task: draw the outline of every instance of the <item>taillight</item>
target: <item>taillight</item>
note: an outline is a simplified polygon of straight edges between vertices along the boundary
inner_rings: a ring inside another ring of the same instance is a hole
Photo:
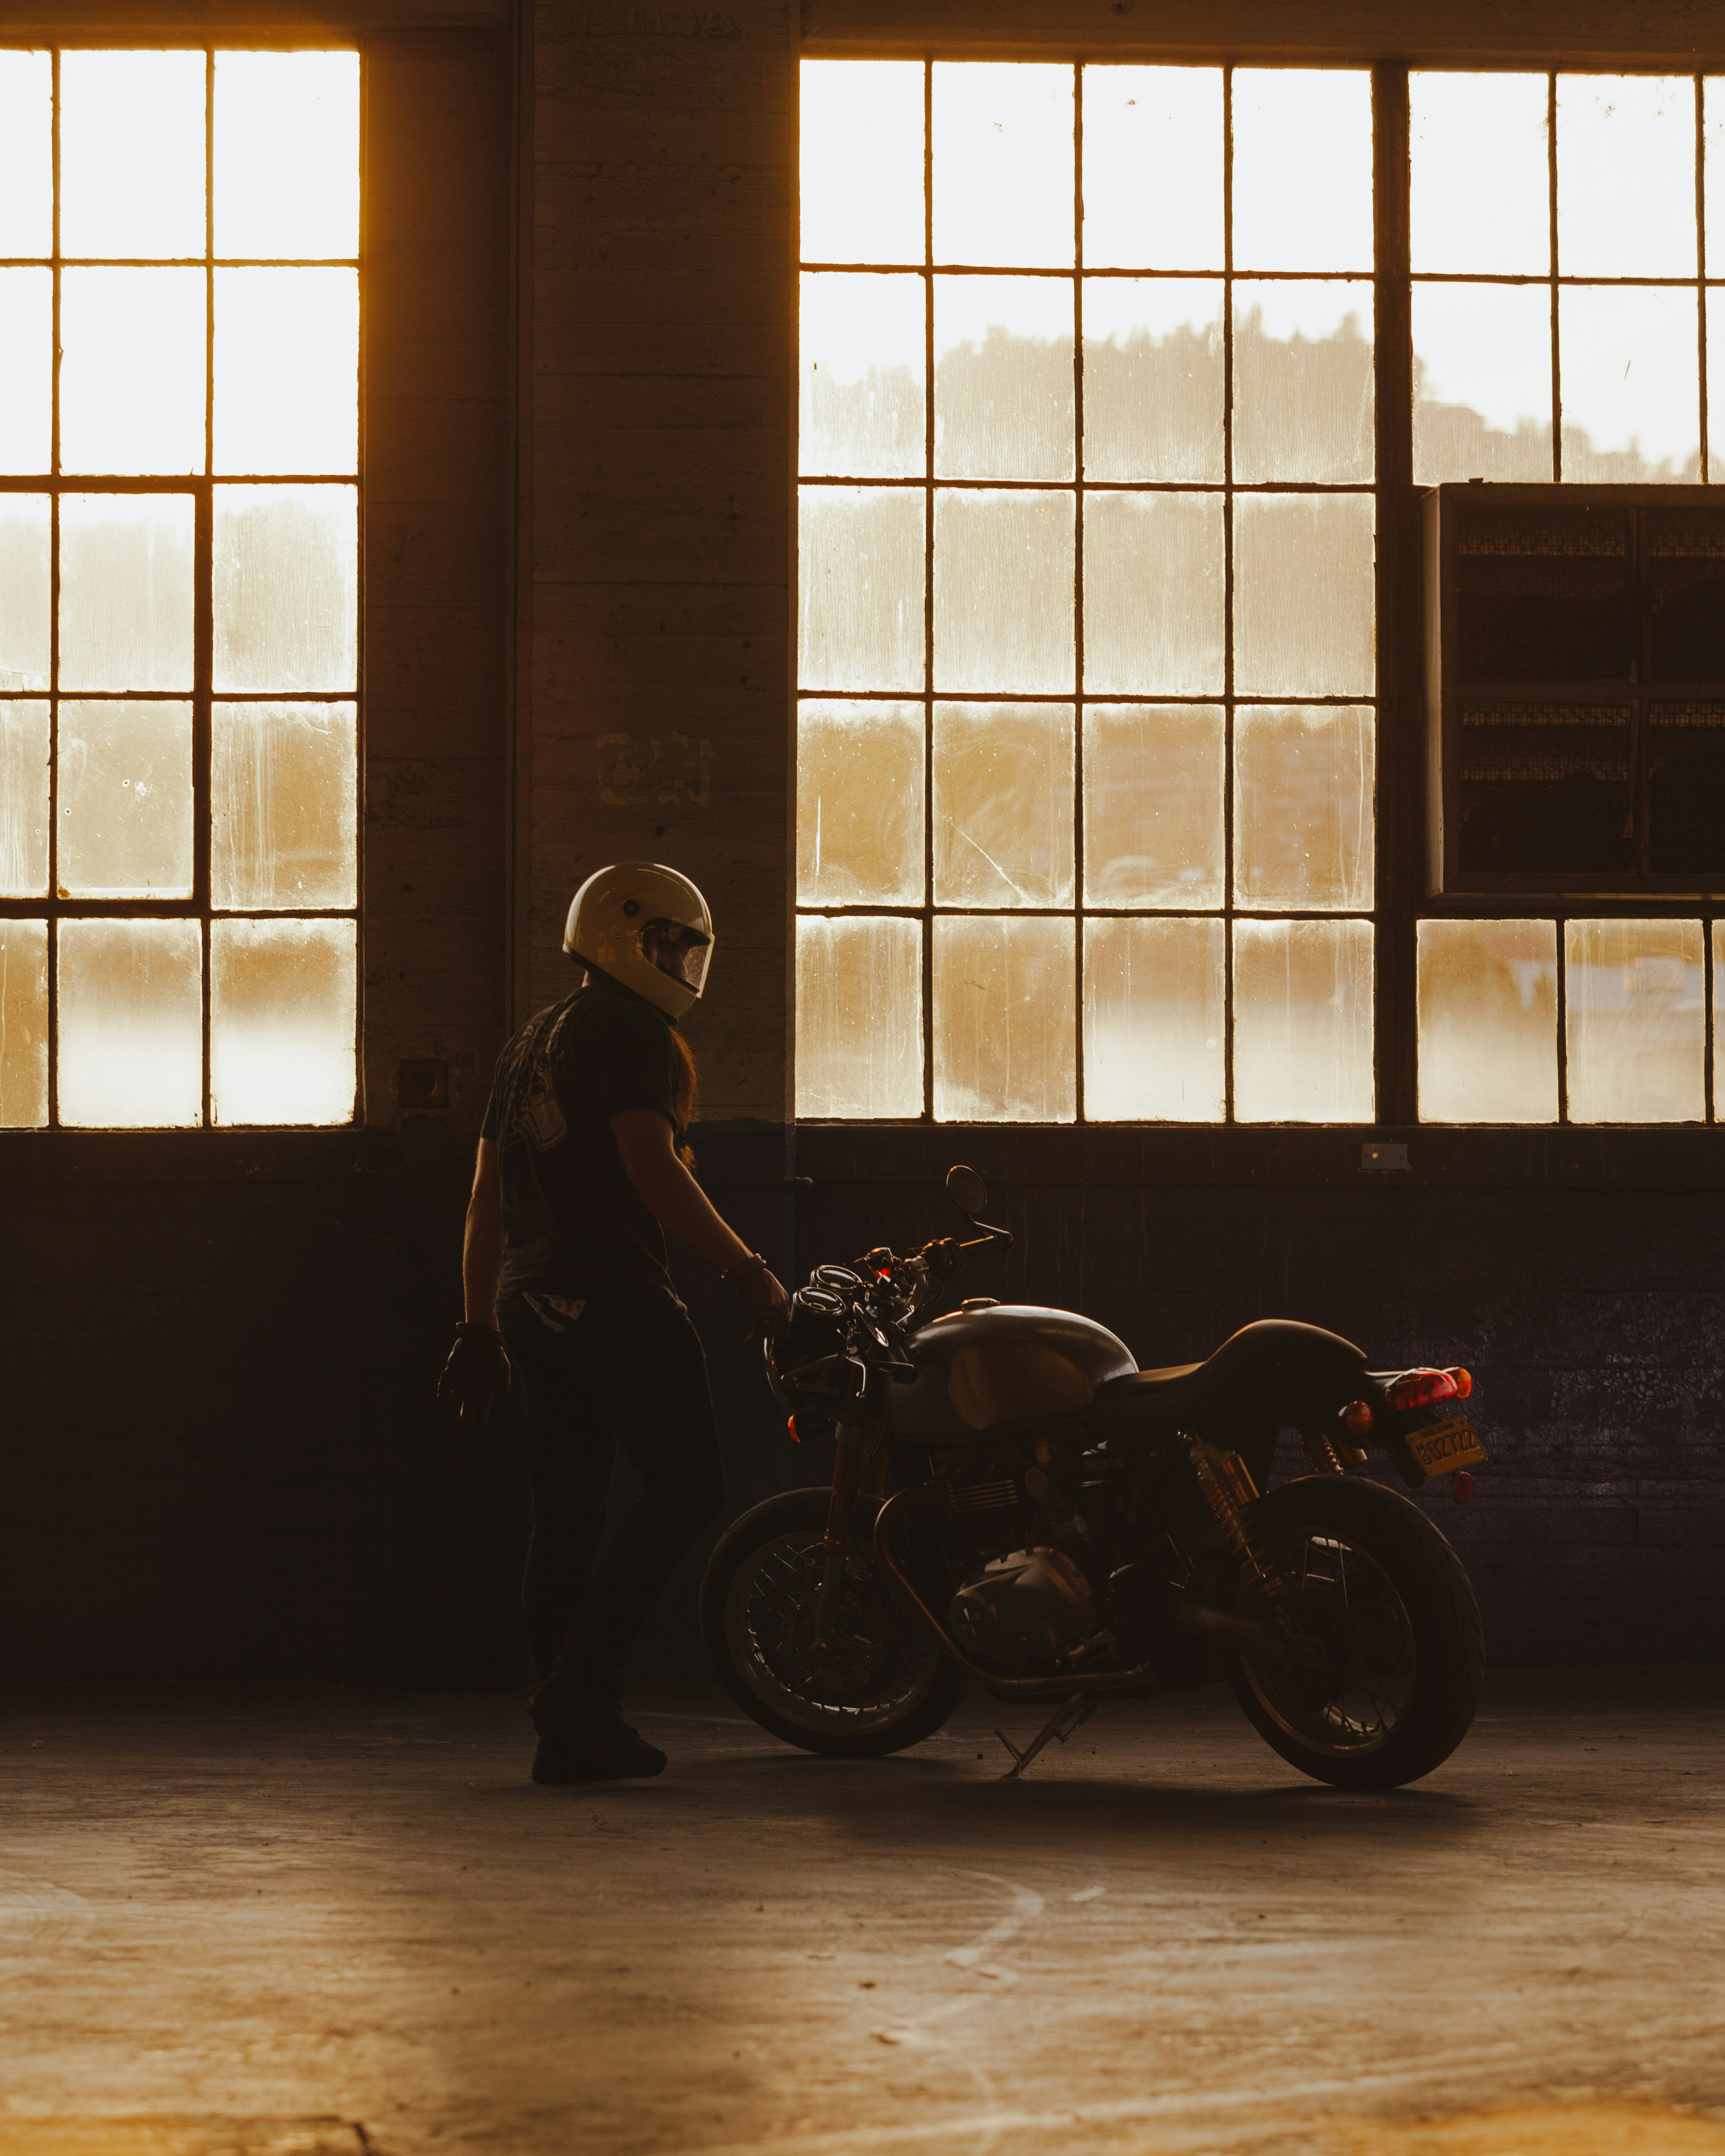
[[[1465,1397],[1455,1375],[1447,1371],[1424,1368],[1404,1373],[1390,1389],[1391,1405],[1399,1411],[1405,1412],[1451,1398]]]
[[[793,1443],[800,1445],[802,1441],[796,1423],[794,1414],[788,1417],[787,1424],[788,1433]]]
[[[1344,1409],[1343,1420],[1349,1433],[1356,1436],[1364,1436],[1369,1434],[1373,1425],[1373,1415],[1370,1404],[1363,1400],[1355,1400]]]

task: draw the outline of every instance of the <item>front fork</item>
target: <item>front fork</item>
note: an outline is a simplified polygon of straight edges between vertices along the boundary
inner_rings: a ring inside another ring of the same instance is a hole
[[[848,1551],[848,1527],[854,1499],[869,1485],[879,1488],[885,1470],[885,1451],[871,1409],[870,1375],[863,1366],[853,1365],[845,1401],[837,1422],[835,1459],[827,1522],[822,1544],[822,1568],[814,1613],[814,1644],[824,1645],[829,1638],[837,1611]]]

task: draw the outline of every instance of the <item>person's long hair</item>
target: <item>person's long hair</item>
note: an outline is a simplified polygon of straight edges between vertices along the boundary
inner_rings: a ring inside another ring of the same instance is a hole
[[[669,1029],[676,1065],[674,1084],[673,1103],[678,1130],[683,1140],[677,1151],[685,1167],[693,1172],[696,1159],[687,1141],[687,1132],[698,1113],[700,1089],[698,1069],[691,1048],[680,1029],[675,1024]]]

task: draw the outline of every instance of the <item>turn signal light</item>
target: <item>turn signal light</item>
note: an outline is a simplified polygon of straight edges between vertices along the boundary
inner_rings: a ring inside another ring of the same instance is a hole
[[[1355,1400],[1344,1409],[1343,1419],[1347,1429],[1353,1435],[1363,1436],[1369,1434],[1373,1425],[1373,1410],[1369,1404],[1363,1400]]]
[[[793,1443],[800,1445],[802,1441],[797,1426],[794,1414],[787,1419],[787,1430]]]
[[[1455,1377],[1449,1372],[1424,1368],[1404,1373],[1391,1389],[1391,1404],[1399,1411],[1404,1412],[1461,1395]]]
[[[1471,1373],[1464,1368],[1456,1368],[1449,1373],[1455,1382],[1455,1397],[1464,1399],[1471,1397],[1473,1383]]]

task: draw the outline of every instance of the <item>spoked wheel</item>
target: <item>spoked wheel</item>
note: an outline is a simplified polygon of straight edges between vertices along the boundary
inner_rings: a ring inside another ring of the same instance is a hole
[[[707,1568],[701,1592],[702,1631],[715,1667],[734,1699],[762,1727],[787,1742],[818,1753],[854,1758],[883,1756],[916,1744],[944,1724],[963,1695],[967,1677],[898,1598],[874,1558],[870,1538],[879,1500],[861,1498],[834,1620],[824,1639],[817,1637],[816,1611],[823,1570],[828,1492],[810,1488],[783,1493],[753,1508],[721,1537]]]
[[[1247,1716],[1275,1750],[1312,1778],[1356,1789],[1397,1787],[1430,1772],[1453,1752],[1473,1719],[1483,1664],[1483,1631],[1472,1588],[1450,1544],[1421,1511],[1396,1493],[1373,1483],[1332,1476],[1307,1478],[1278,1488],[1254,1503],[1247,1515],[1255,1549],[1276,1584],[1270,1599],[1255,1594],[1241,1609],[1264,1622],[1274,1645],[1233,1657],[1230,1677]]]

